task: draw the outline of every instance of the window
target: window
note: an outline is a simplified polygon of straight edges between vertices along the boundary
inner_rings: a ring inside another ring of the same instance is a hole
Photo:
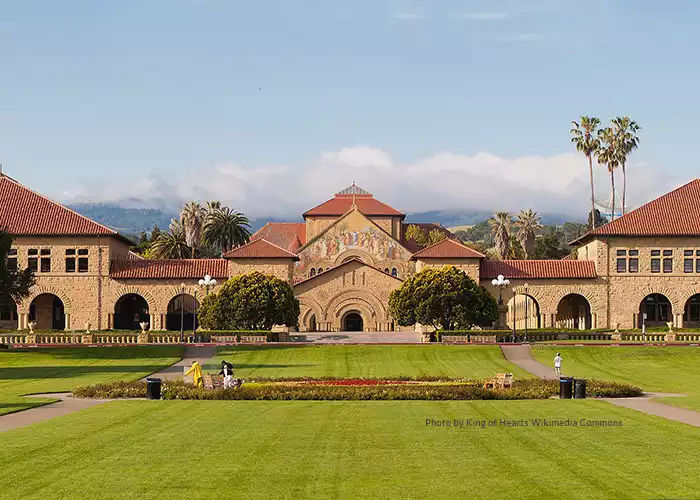
[[[628,271],[631,273],[637,273],[639,268],[639,259],[637,258],[630,258],[629,261],[629,267]]]
[[[617,261],[617,272],[622,273],[626,272],[627,263],[627,259],[623,258],[618,258]]]
[[[668,258],[664,258],[663,261],[663,272],[666,273],[671,273],[673,270],[673,259]]]
[[[312,268],[310,272],[310,277],[314,277],[316,274],[316,269],[314,268]]]
[[[323,268],[318,268],[317,273],[318,274],[324,273],[323,272]]]
[[[88,258],[84,257],[80,257],[79,259],[78,257],[78,272],[87,272],[88,270]]]
[[[617,255],[618,257],[622,256],[626,256],[627,255],[627,251],[625,250],[617,250]]]
[[[663,256],[671,256],[673,255],[673,251],[671,250],[663,250]]]
[[[390,274],[390,272],[389,268],[385,268],[384,272],[387,274]]]
[[[88,249],[66,249],[65,253],[66,257],[65,259],[66,271],[68,273],[72,273],[76,272],[76,266],[79,273],[88,272],[88,257],[77,257],[76,259],[76,254],[80,256],[88,256]]]
[[[29,249],[28,251],[28,255],[31,256],[37,256],[38,254],[38,249]]]
[[[660,271],[660,259],[656,258],[652,258],[651,261],[651,272],[654,273],[659,273]]]
[[[7,262],[7,266],[8,270],[12,271],[16,271],[18,268],[18,262],[17,257],[18,253],[17,249],[10,249],[8,253]]]
[[[78,255],[88,255],[88,249],[78,249]]]
[[[28,267],[31,271],[35,273],[38,272],[38,250],[36,249],[29,249],[28,252]]]
[[[50,249],[42,249],[40,253],[41,256],[40,261],[40,269],[41,273],[47,273],[51,272],[51,264]]]
[[[66,255],[65,262],[65,272],[72,273],[76,272],[76,257],[75,259],[76,249],[66,249],[65,254]]]
[[[696,262],[696,273],[700,273],[700,259],[697,259]]]
[[[396,268],[392,268],[391,275],[394,277],[398,277],[398,272]]]
[[[685,259],[684,260],[684,273],[692,273],[693,271],[693,259],[689,259],[687,258]]]

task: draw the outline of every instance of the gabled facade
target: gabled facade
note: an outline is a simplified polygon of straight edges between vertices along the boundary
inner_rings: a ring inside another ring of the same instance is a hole
[[[221,259],[145,260],[129,251],[129,241],[111,229],[90,220],[34,192],[5,175],[0,175],[0,224],[15,237],[8,264],[35,269],[38,281],[29,298],[20,304],[0,303],[0,329],[26,329],[29,322],[35,320],[37,329],[86,329],[137,329],[143,321],[153,330],[192,328],[196,303],[208,291],[196,285],[205,274],[217,279],[219,287],[227,278],[256,270],[279,277],[291,284],[301,304],[300,331],[366,330],[381,331],[397,329],[388,310],[388,295],[410,276],[427,267],[456,266],[504,302],[500,327],[535,328],[541,327],[598,328],[634,328],[644,320],[650,325],[700,326],[700,179],[689,183],[572,242],[577,258],[554,261],[493,261],[460,243],[440,224],[415,224],[426,233],[442,230],[448,238],[424,249],[407,237],[405,215],[354,184],[303,214],[304,223],[269,223],[253,235],[250,242],[225,254]],[[490,283],[500,274],[511,280],[510,289],[500,291]]]

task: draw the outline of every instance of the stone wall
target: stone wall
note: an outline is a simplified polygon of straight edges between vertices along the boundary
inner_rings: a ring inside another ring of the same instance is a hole
[[[418,272],[425,268],[441,268],[445,266],[453,266],[463,271],[471,278],[478,283],[480,279],[480,259],[462,259],[432,258],[430,259],[418,259],[416,263],[416,272]]]
[[[231,259],[228,263],[228,272],[230,277],[242,274],[247,274],[254,271],[258,271],[264,274],[272,275],[287,282],[292,282],[295,267],[293,258],[286,259],[282,258],[271,259],[267,258],[249,259]]]

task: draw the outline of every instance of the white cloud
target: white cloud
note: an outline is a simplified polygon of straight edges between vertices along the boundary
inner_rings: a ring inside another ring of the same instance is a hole
[[[447,152],[437,153],[410,163],[397,162],[387,151],[367,146],[357,146],[320,154],[306,165],[299,167],[281,165],[251,166],[229,163],[198,169],[176,178],[171,174],[153,175],[135,181],[100,180],[69,196],[70,201],[107,201],[133,206],[151,206],[175,210],[185,201],[219,199],[253,216],[296,216],[331,197],[354,181],[379,199],[405,212],[451,209],[482,211],[533,209],[541,213],[559,213],[584,218],[589,206],[588,166],[584,157],[573,152],[550,156],[527,156],[507,158],[485,152],[470,156]],[[641,163],[628,166],[628,198],[630,206],[636,206],[677,186],[680,182],[661,171]],[[610,178],[604,167],[595,167],[597,199],[608,198],[610,190]],[[618,185],[621,186],[621,174],[617,174]]]
[[[394,15],[395,19],[403,21],[418,21],[426,19],[426,16],[416,13],[406,12],[402,12]]]
[[[511,17],[511,12],[474,12],[472,13],[465,13],[460,16],[462,19],[478,21],[501,20]]]

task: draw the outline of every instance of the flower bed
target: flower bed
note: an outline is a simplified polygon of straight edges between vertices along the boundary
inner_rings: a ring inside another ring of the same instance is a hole
[[[532,379],[515,381],[511,389],[484,389],[480,381],[447,379],[429,382],[414,380],[391,381],[367,379],[320,380],[268,382],[247,384],[237,389],[220,389],[208,390],[178,381],[167,381],[163,383],[162,398],[168,400],[376,400],[505,400],[546,399],[558,395],[558,382],[553,380],[542,380]],[[74,397],[87,398],[146,398],[146,382],[115,382],[77,388],[73,392]],[[642,395],[641,389],[627,384],[588,380],[588,393],[589,397],[630,397]]]

